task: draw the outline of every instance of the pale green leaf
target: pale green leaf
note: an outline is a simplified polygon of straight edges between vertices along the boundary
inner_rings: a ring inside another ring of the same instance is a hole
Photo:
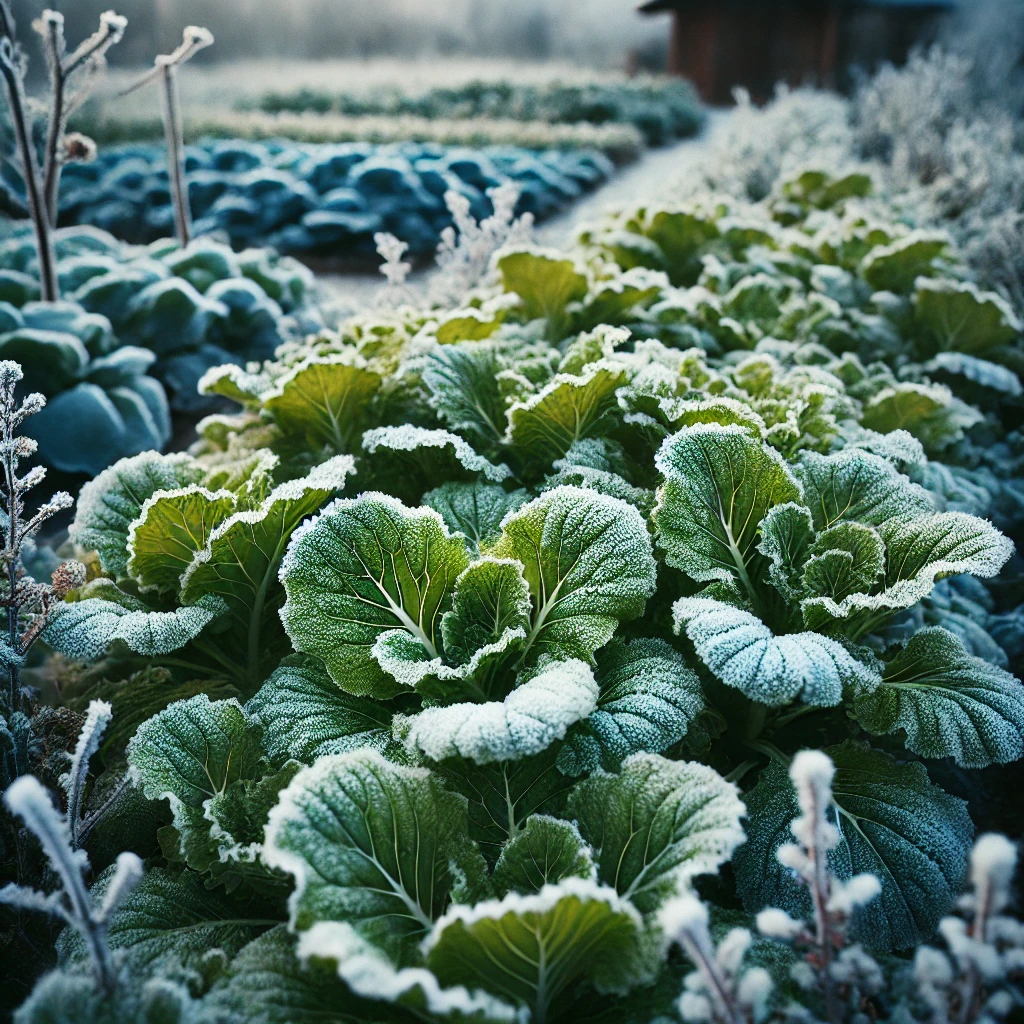
[[[622,501],[596,492],[565,486],[549,491],[504,519],[501,536],[492,553],[521,561],[533,601],[533,618],[525,646],[527,658],[534,661],[544,652],[558,658],[589,658],[610,639],[619,623],[639,616],[655,588],[656,568],[646,524],[636,509]]]
[[[597,852],[598,878],[630,900],[645,914],[655,911],[665,900],[687,890],[696,876],[717,872],[744,840],[741,819],[746,811],[735,787],[708,766],[693,762],[670,761],[656,754],[637,753],[626,759],[618,775],[598,773],[579,783],[570,798],[569,812],[576,818],[583,836]]]
[[[204,548],[212,531],[236,509],[236,499],[230,490],[212,492],[198,485],[191,486],[173,491],[157,491],[146,500],[137,519],[130,525],[127,543],[129,557],[126,569],[128,575],[138,583],[140,591],[177,592],[181,577],[198,551]]]
[[[970,282],[921,278],[916,281],[914,303],[914,317],[917,325],[941,352],[952,351],[977,355],[996,347],[1013,341],[1024,329],[1009,303],[996,293],[982,291]]]
[[[519,296],[527,319],[547,318],[558,326],[549,336],[556,338],[560,336],[558,328],[569,303],[583,299],[587,292],[587,280],[585,275],[571,260],[552,250],[529,249],[504,253],[496,263],[506,292],[513,292]]]
[[[776,635],[762,622],[750,613],[714,599],[695,597],[679,599],[672,608],[676,633],[685,632],[700,659],[718,679],[756,701],[773,707],[786,705],[795,700],[818,706],[836,706],[842,698],[844,687],[855,684],[866,686],[878,685],[874,670],[855,659],[838,641],[814,632]]]
[[[611,889],[580,878],[568,878],[533,895],[509,894],[501,900],[489,900],[471,907],[455,906],[438,922],[424,944],[425,961],[443,985],[481,989],[504,1000],[528,1007],[534,1021],[546,1021],[569,1010],[569,994],[584,980],[605,992],[625,991],[644,980],[640,955],[641,919],[634,908]]]
[[[115,463],[83,486],[79,495],[75,519],[70,528],[70,540],[87,550],[97,550],[103,570],[116,576],[124,575],[129,555],[127,545],[130,526],[137,519],[146,500],[159,490],[173,490],[203,481],[203,472],[195,460],[186,454],[162,455],[156,452],[146,452]]]

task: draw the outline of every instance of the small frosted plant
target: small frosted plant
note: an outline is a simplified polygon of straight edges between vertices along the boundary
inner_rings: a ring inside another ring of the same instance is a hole
[[[207,29],[195,26],[189,26],[184,29],[182,42],[172,53],[156,56],[154,68],[123,91],[120,95],[127,95],[157,80],[161,86],[162,112],[168,156],[168,167],[177,238],[182,246],[187,245],[192,238],[192,221],[185,173],[184,142],[177,78],[177,69],[203,49],[213,44],[214,37]]]
[[[780,863],[794,872],[808,889],[813,907],[813,920],[808,922],[794,920],[783,910],[769,907],[757,916],[758,930],[767,937],[788,942],[805,951],[805,960],[798,965],[793,978],[807,991],[819,991],[824,1001],[827,1020],[836,1024],[847,1016],[842,997],[855,1009],[864,997],[875,994],[882,986],[881,972],[874,960],[857,945],[847,945],[847,924],[854,910],[876,899],[881,887],[877,877],[868,873],[856,875],[844,882],[838,879],[828,864],[828,853],[839,845],[839,831],[829,819],[833,812],[832,789],[835,767],[831,759],[821,751],[805,750],[795,755],[789,771],[801,813],[790,825],[796,843],[785,844],[776,852]]]
[[[27,492],[45,479],[46,469],[37,465],[19,477],[19,463],[36,452],[36,441],[16,433],[24,420],[45,407],[45,397],[35,392],[19,402],[15,392],[23,376],[21,367],[13,361],[0,361],[0,462],[4,476],[0,482],[0,505],[4,514],[2,526],[4,545],[5,585],[0,592],[0,606],[7,608],[7,638],[0,655],[9,670],[8,712],[13,714],[21,710],[20,668],[28,651],[44,630],[67,593],[85,582],[85,566],[75,561],[65,562],[54,571],[51,584],[39,583],[26,573],[23,564],[23,547],[53,515],[73,504],[73,498],[66,492],[57,492],[33,514],[28,513],[25,503]]]
[[[54,872],[61,882],[61,889],[49,894],[12,883],[0,890],[0,902],[18,908],[54,914],[62,918],[80,933],[89,952],[95,981],[100,991],[107,995],[114,993],[117,978],[112,955],[107,940],[109,921],[143,876],[143,865],[135,853],[123,852],[118,856],[114,870],[99,905],[94,905],[85,882],[90,863],[84,851],[73,849],[68,819],[59,813],[47,791],[35,776],[27,775],[15,781],[4,794],[4,802],[11,813],[21,818],[38,840]]]
[[[402,259],[408,249],[408,244],[387,231],[374,234],[375,247],[383,262],[379,268],[387,283],[378,297],[378,304],[383,307],[396,307],[408,298],[409,292],[406,281],[412,265]]]
[[[939,932],[946,944],[947,951],[924,945],[916,951],[912,969],[917,995],[924,1008],[923,1018],[931,1024],[993,1024],[1006,1018],[1011,1011],[1024,1005],[1024,923],[1003,914],[1011,899],[1011,884],[1017,862],[1017,848],[1003,835],[988,833],[978,838],[972,851],[970,875],[972,888],[958,904],[963,916],[948,916],[940,923]]]
[[[736,928],[729,931],[716,948],[709,932],[709,917],[707,907],[694,895],[685,895],[667,902],[659,916],[660,926],[668,940],[679,944],[697,969],[684,978],[684,990],[677,1003],[680,1016],[689,1024],[758,1024],[768,1016],[773,983],[767,971],[762,968],[742,969],[743,960],[752,940],[751,932],[744,928]]]
[[[490,266],[491,256],[503,246],[529,243],[534,217],[529,212],[515,219],[515,209],[520,193],[520,185],[510,180],[487,191],[494,210],[491,215],[478,223],[470,212],[470,202],[466,196],[453,190],[446,192],[445,201],[454,223],[443,230],[436,254],[437,273],[431,283],[430,298],[433,306],[452,306],[461,303],[469,291],[478,285]]]
[[[87,160],[95,150],[84,137],[77,134],[68,135],[66,131],[68,117],[88,96],[105,64],[107,51],[122,39],[128,20],[111,10],[101,13],[99,29],[68,54],[64,33],[64,17],[60,12],[46,9],[32,25],[43,40],[50,81],[50,112],[42,167],[44,200],[50,225],[56,227],[61,166],[70,159]]]

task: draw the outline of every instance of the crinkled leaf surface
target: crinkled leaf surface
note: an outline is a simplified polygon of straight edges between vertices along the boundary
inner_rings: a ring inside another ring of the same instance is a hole
[[[322,658],[336,683],[353,694],[386,697],[400,691],[400,685],[384,672],[370,651],[378,636],[390,630],[405,630],[432,659],[441,655],[440,621],[449,607],[455,582],[470,560],[466,542],[460,535],[451,535],[438,514],[429,508],[411,509],[385,494],[367,493],[357,499],[337,501],[293,535],[280,574],[288,598],[280,616],[296,650]]]
[[[565,485],[543,494],[505,519],[494,555],[520,560],[533,598],[533,618],[526,644],[526,657],[534,662],[543,652],[558,658],[589,658],[610,639],[619,622],[637,617],[654,591],[656,568],[647,527],[636,509],[618,499]]]
[[[297,889],[290,902],[292,928],[302,932],[323,921],[349,922],[363,938],[381,948],[397,964],[411,962],[417,943],[447,907],[453,885],[481,876],[483,859],[469,841],[466,799],[445,790],[426,769],[395,766],[373,751],[363,750],[323,757],[295,777],[270,815],[264,851],[265,862],[294,876]]]
[[[882,887],[880,897],[854,915],[853,936],[873,950],[906,949],[931,937],[941,918],[950,911],[965,882],[969,851],[974,829],[963,801],[944,792],[929,781],[925,768],[918,762],[899,763],[887,754],[851,741],[826,750],[837,766],[833,786],[833,822],[840,832],[840,844],[829,856],[830,863],[841,880],[865,871],[878,876]],[[748,816],[747,840],[734,857],[739,892],[750,912],[772,905],[803,916],[812,912],[807,892],[775,858],[780,844],[791,841],[790,824],[799,812],[785,767],[772,761],[746,796]]]
[[[557,883],[566,877],[595,878],[595,868],[590,849],[582,837],[575,823],[544,815],[534,815],[527,819],[523,829],[506,843],[495,865],[493,876],[494,884],[500,897],[512,892],[527,894],[540,892],[545,885]]]
[[[869,688],[877,684],[877,675],[873,669],[857,660],[837,641],[814,632],[777,635],[751,613],[710,598],[680,598],[673,607],[675,630],[689,637],[697,654],[718,679],[756,701],[769,706],[783,706],[797,699],[808,704],[832,707],[840,702],[845,686],[856,684]]]
[[[351,695],[338,687],[318,660],[304,655],[291,655],[284,660],[246,705],[246,711],[262,725],[264,753],[276,767],[293,758],[309,765],[322,756],[341,753],[362,747],[383,747],[390,736],[391,710],[384,704]]]
[[[71,540],[87,550],[97,549],[103,569],[116,576],[124,575],[129,555],[127,545],[131,524],[137,519],[146,500],[159,490],[173,490],[200,482],[203,476],[202,470],[190,456],[184,454],[162,455],[156,452],[145,452],[116,463],[84,485],[79,495],[75,520],[70,529]]]
[[[597,708],[588,718],[570,727],[558,758],[559,769],[569,775],[576,776],[602,768],[608,771],[617,770],[624,758],[639,751],[659,753],[684,738],[692,722],[706,708],[704,694],[699,680],[680,653],[661,639],[635,639],[627,643],[616,638],[598,654],[596,676],[600,689]]]
[[[426,709],[396,725],[396,731],[410,749],[416,749],[434,761],[458,757],[481,764],[522,759],[541,753],[555,741],[564,737],[568,727],[591,714],[596,706],[598,687],[589,665],[577,659],[543,665],[534,677],[512,691],[503,702],[463,703]]]
[[[529,1007],[534,1020],[547,1020],[559,1015],[551,1009],[569,989],[586,980],[603,991],[625,991],[643,978],[638,969],[641,922],[635,909],[611,889],[583,879],[568,878],[533,895],[510,894],[503,899],[485,901],[471,908],[456,905],[438,922],[424,945],[427,964],[444,985],[463,985],[472,989],[482,989],[504,1000]]]
[[[500,525],[505,516],[530,500],[530,494],[523,489],[508,491],[499,486],[480,482],[452,482],[443,484],[423,495],[423,504],[437,511],[450,531],[463,533],[472,545],[477,549],[496,540],[500,532]]]
[[[903,731],[907,748],[926,758],[953,757],[962,768],[981,768],[994,763],[1007,763],[1024,756],[1024,687],[1012,674],[970,654],[958,636],[940,627],[928,627],[915,634],[885,667],[880,687],[857,696],[854,707],[858,722],[871,733],[882,735]]]
[[[761,523],[757,549],[768,561],[768,580],[788,601],[798,600],[803,591],[801,575],[814,537],[814,528],[811,513],[807,507],[794,502],[787,502],[770,509]]]
[[[236,496],[229,490],[211,491],[197,484],[174,491],[158,491],[145,500],[138,518],[131,524],[127,541],[129,558],[126,568],[128,575],[136,581],[141,591],[177,592],[182,575],[191,563],[196,553],[204,548],[213,530],[236,509]]]
[[[735,788],[710,767],[694,762],[670,761],[656,754],[638,753],[626,758],[618,775],[597,773],[579,783],[569,799],[569,813],[576,818],[583,836],[595,850],[599,879],[630,900],[645,914],[655,910],[667,899],[683,891],[697,875],[716,872],[745,838],[740,822],[745,810]]]
[[[735,580],[753,593],[751,560],[756,557],[757,529],[771,507],[800,499],[799,486],[776,451],[739,425],[695,424],[666,439],[655,461],[665,480],[658,491],[658,503],[652,515],[667,561],[697,581]]]

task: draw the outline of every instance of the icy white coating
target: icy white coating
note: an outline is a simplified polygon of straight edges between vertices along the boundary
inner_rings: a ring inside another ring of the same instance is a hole
[[[69,771],[61,776],[59,781],[67,796],[68,815],[72,844],[77,845],[77,833],[90,760],[98,749],[103,735],[113,716],[112,705],[108,702],[97,700],[90,700],[85,721],[80,732],[71,760]]]
[[[500,900],[494,899],[481,901],[472,906],[461,904],[452,904],[443,916],[436,921],[433,928],[420,945],[426,957],[441,939],[446,928],[459,921],[469,930],[478,921],[497,920],[508,914],[541,916],[553,910],[566,897],[586,902],[603,902],[615,913],[627,916],[639,931],[643,928],[642,917],[630,901],[620,896],[615,889],[592,880],[578,877],[568,877],[556,883],[545,884],[539,893],[524,895],[512,891]]]
[[[424,967],[396,968],[382,952],[361,938],[349,924],[341,922],[318,922],[299,936],[297,954],[300,960],[306,961],[313,957],[336,961],[338,976],[360,997],[399,1003],[403,996],[418,993],[424,1002],[427,1012],[441,1016],[457,1013],[470,1017],[481,1013],[488,1021],[505,1021],[527,1024],[529,1013],[524,1009],[517,1009],[484,992],[470,991],[464,987],[442,988],[435,975]]]
[[[540,753],[556,740],[563,738],[569,726],[587,717],[596,709],[599,687],[589,666],[577,659],[547,665],[533,678],[510,693],[503,702],[467,703],[428,709],[396,723],[396,730],[408,748],[418,750],[435,761],[457,756],[482,764],[520,759]]]
[[[798,698],[809,704],[833,707],[841,701],[844,685],[856,683],[870,689],[878,686],[879,678],[875,670],[853,658],[839,642],[817,633],[807,632],[777,636],[751,613],[709,598],[680,598],[672,607],[676,634],[685,631],[700,658],[722,682],[769,706],[782,706]]]
[[[413,452],[420,448],[451,449],[455,459],[466,471],[482,473],[488,480],[498,483],[512,476],[512,472],[506,464],[496,465],[476,453],[470,445],[460,436],[441,429],[428,429],[405,424],[400,426],[380,427],[366,431],[362,438],[362,446],[371,456],[380,448],[396,451]]]

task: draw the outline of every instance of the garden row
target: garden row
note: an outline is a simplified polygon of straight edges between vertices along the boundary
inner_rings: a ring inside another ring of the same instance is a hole
[[[190,148],[185,159],[189,195],[198,234],[218,233],[237,248],[267,244],[282,252],[333,257],[340,260],[369,261],[375,254],[373,235],[384,230],[407,242],[414,257],[432,254],[452,219],[443,196],[451,190],[467,198],[473,215],[483,220],[491,211],[487,191],[511,180],[519,186],[517,210],[541,221],[608,179],[614,166],[598,152],[550,150],[539,154],[508,146],[476,150],[412,143],[378,146],[368,143],[301,145],[288,142],[250,143],[234,141],[209,142]],[[69,164],[63,172],[59,222],[96,226],[132,243],[148,243],[173,232],[173,212],[165,151],[158,147],[136,146],[104,150],[93,162]],[[21,205],[17,182],[8,185],[7,208]]]
[[[436,87],[414,95],[398,89],[376,91],[363,95],[302,88],[289,93],[269,92],[243,104],[242,109],[252,106],[269,113],[300,113],[401,116],[408,115],[433,120],[479,118],[560,124],[629,124],[641,131],[647,144],[656,146],[695,134],[703,124],[704,110],[691,83],[683,80],[665,78],[570,84],[556,82],[540,85],[500,81],[473,81],[457,87]]]

